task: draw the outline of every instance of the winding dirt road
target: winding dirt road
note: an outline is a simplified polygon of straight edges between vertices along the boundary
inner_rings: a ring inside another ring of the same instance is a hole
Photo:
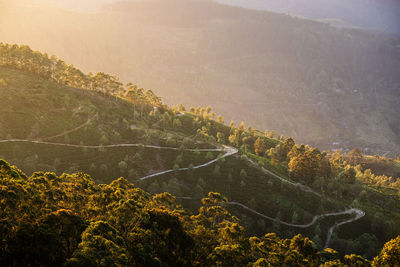
[[[312,221],[306,224],[295,224],[282,221],[279,221],[279,223],[285,225],[293,227],[303,228],[307,228],[311,226],[316,223],[317,220],[322,217],[333,216],[343,215],[348,214],[357,214],[354,218],[338,223],[334,226],[329,229],[330,231],[330,235],[328,231],[328,236],[327,240],[330,241],[329,240],[334,228],[343,224],[349,223],[359,219],[365,215],[365,212],[361,210],[353,208],[352,208],[339,212],[327,213],[319,215],[315,215],[312,219]],[[257,211],[242,204],[242,203],[231,201],[232,202],[227,202],[227,204],[232,205],[237,205],[251,212],[269,220],[273,221],[277,220],[276,219],[258,212]]]
[[[355,208],[351,208],[343,211],[323,214],[314,216],[311,222],[304,224],[295,224],[282,221],[279,221],[280,224],[286,225],[292,227],[307,228],[316,223],[319,218],[329,216],[335,216],[347,214],[355,214],[354,218],[340,222],[329,228],[324,248],[328,247],[332,234],[335,228],[341,225],[353,222],[361,218],[365,215],[364,211]],[[180,148],[156,146],[155,145],[135,144],[130,144],[96,145],[82,145],[59,143],[21,139],[10,139],[8,140],[0,140],[0,143],[13,142],[26,142],[30,143],[50,145],[80,148],[90,148],[94,149],[103,148],[126,147],[142,147],[156,149],[176,150],[180,150]],[[222,156],[200,165],[194,166],[193,169],[197,169],[208,166],[223,158],[236,154],[239,151],[235,148],[224,145],[222,148],[208,149],[184,149],[185,151],[214,152],[226,152]],[[321,195],[305,185],[289,181],[262,167],[261,170],[265,173],[274,177],[284,182],[300,188],[301,190],[312,193],[321,197]],[[261,213],[238,202],[232,201],[227,203],[229,205],[236,205],[241,207],[268,220],[275,221],[276,219]],[[140,180],[144,180],[153,177],[176,171],[180,171],[189,170],[189,168],[180,168],[176,170],[172,169],[159,172],[139,178]],[[251,164],[256,165],[252,160],[248,159]],[[190,199],[190,197],[182,197],[180,198]],[[61,134],[56,136],[62,136]]]
[[[282,224],[293,227],[306,228],[312,226],[319,218],[327,216],[335,216],[347,214],[356,214],[353,218],[337,223],[329,228],[327,235],[326,241],[324,247],[324,249],[328,247],[333,232],[336,227],[349,223],[353,222],[365,216],[365,212],[359,209],[351,208],[340,212],[328,213],[319,215],[315,215],[310,223],[301,225],[289,223],[281,221],[279,222]],[[306,192],[314,194],[322,198],[322,195],[316,192],[307,186],[297,183],[292,182],[284,178],[279,176],[261,166],[260,168],[264,173],[272,176],[284,182],[292,185],[297,187]],[[275,221],[276,219],[260,213],[240,203],[236,202],[228,202],[228,204],[233,205],[237,205],[264,218]],[[259,167],[255,162],[250,159],[247,160],[252,164]]]
[[[319,215],[314,215],[310,223],[304,224],[296,224],[290,223],[283,221],[278,221],[281,224],[292,227],[303,228],[307,228],[315,224],[318,219],[325,217],[332,216],[336,216],[348,214],[355,214],[355,217],[335,224],[335,225],[329,228],[327,235],[326,241],[324,247],[324,249],[328,247],[332,234],[335,228],[341,225],[353,222],[365,216],[365,212],[361,210],[355,208],[351,208],[346,210],[338,212],[327,213]],[[225,203],[231,205],[236,205],[251,212],[264,218],[273,221],[277,221],[275,218],[265,215],[241,203],[233,201]],[[175,197],[178,199],[192,199],[192,197],[186,197]]]
[[[75,144],[55,143],[44,141],[31,140],[21,139],[11,139],[7,140],[0,140],[0,143],[13,142],[24,142],[29,143],[50,145],[59,146],[71,147],[78,148],[86,148],[93,149],[104,148],[127,147],[142,147],[156,149],[174,150],[176,151],[181,150],[180,148],[168,147],[157,146],[153,145],[139,144],[125,144],[103,145],[79,145]],[[203,164],[192,167],[196,169],[208,166],[221,159],[232,155],[237,153],[238,151],[237,149],[232,147],[226,146],[222,146],[222,148],[208,149],[184,149],[182,150],[196,152],[196,151],[201,152],[226,152],[221,156],[217,157],[217,158]],[[171,169],[159,172],[139,178],[140,180],[144,180],[153,177],[176,171],[180,171],[189,170],[189,168],[180,168],[176,170]]]
[[[326,241],[324,247],[325,250],[328,246],[331,239],[332,234],[335,228],[341,225],[353,222],[365,216],[365,212],[361,210],[353,208],[346,211],[350,211],[346,214],[353,213],[357,214],[356,215],[354,218],[343,221],[336,224],[329,228],[327,235]]]
[[[196,169],[208,166],[221,159],[232,155],[237,153],[238,151],[236,148],[225,146],[224,145],[222,149],[204,150],[201,151],[221,151],[225,152],[225,154],[214,159],[210,161],[200,165],[194,166],[193,169]],[[144,180],[149,178],[157,176],[176,171],[180,171],[189,170],[189,168],[180,168],[176,170],[172,169],[171,169],[156,173],[139,178],[140,180]],[[193,150],[188,150],[191,151]],[[196,150],[199,151],[201,150]]]
[[[321,195],[310,188],[309,187],[302,184],[293,182],[286,179],[268,170],[261,166],[260,166],[252,160],[248,158],[248,160],[252,165],[261,169],[264,173],[272,176],[278,179],[283,182],[291,185],[297,187],[306,192],[309,192],[319,197],[323,197]]]
[[[142,144],[138,143],[139,144],[126,143],[122,144],[102,145],[82,145],[72,144],[58,143],[43,141],[34,140],[20,139],[10,139],[6,140],[0,140],[0,143],[13,142],[23,142],[48,145],[61,146],[80,148],[91,148],[95,149],[102,148],[125,147],[141,147],[158,149],[175,150],[177,151],[182,149],[179,148],[171,147],[167,147],[151,145]],[[217,152],[220,151],[224,151],[224,149],[215,148],[215,149],[211,148],[213,149],[183,149],[183,150],[187,151],[191,151],[196,152],[194,151],[204,152],[213,151]]]

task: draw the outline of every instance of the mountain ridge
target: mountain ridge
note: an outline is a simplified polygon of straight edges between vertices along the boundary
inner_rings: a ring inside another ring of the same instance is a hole
[[[399,83],[397,70],[400,63],[398,49],[399,39],[392,35],[367,31],[338,29],[321,23],[293,18],[289,16],[241,9],[200,1],[184,1],[176,8],[166,2],[145,2],[110,5],[105,13],[87,15],[43,9],[39,12],[29,9],[29,23],[24,23],[25,15],[23,6],[3,16],[4,25],[15,30],[1,33],[5,40],[15,41],[15,36],[24,36],[23,41],[37,48],[58,54],[86,70],[101,69],[118,75],[124,81],[133,80],[147,88],[154,88],[167,104],[174,105],[181,102],[188,106],[211,105],[228,120],[245,121],[252,125],[280,132],[286,136],[294,136],[296,140],[326,149],[341,149],[347,151],[354,147],[368,149],[369,154],[385,154],[388,150],[392,158],[399,152],[398,121]],[[65,31],[72,33],[77,38],[71,38],[42,21],[43,12]],[[30,32],[19,25],[36,25]],[[8,17],[20,22],[7,25]],[[74,27],[70,21],[80,22],[79,28]],[[96,47],[85,45],[96,42]],[[124,31],[128,25],[131,32]],[[78,45],[75,39],[82,40]],[[105,26],[99,29],[100,24]]]

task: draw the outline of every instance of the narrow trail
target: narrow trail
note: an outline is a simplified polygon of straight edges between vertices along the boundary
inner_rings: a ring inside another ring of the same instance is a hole
[[[338,223],[329,228],[327,235],[326,241],[324,247],[324,249],[328,247],[333,232],[336,227],[349,223],[353,222],[365,216],[365,212],[359,209],[351,208],[340,212],[328,213],[319,215],[315,215],[310,223],[301,225],[297,224],[288,223],[286,222],[280,221],[280,223],[285,225],[294,227],[305,228],[312,226],[319,218],[327,216],[335,216],[347,214],[355,214],[354,218],[349,219]],[[268,170],[263,167],[259,167],[264,173],[272,176],[284,182],[300,188],[302,191],[309,192],[322,198],[322,195],[316,192],[307,186],[303,185],[299,183],[295,183],[283,178]],[[228,202],[228,204],[233,205],[237,205],[247,210],[267,219],[271,220],[275,220],[275,218],[270,217],[266,215],[260,213],[240,203],[232,201],[234,202]],[[247,160],[253,165],[258,166],[255,162],[250,159]]]
[[[341,225],[353,222],[365,216],[365,212],[361,210],[357,209],[353,209],[353,212],[351,212],[356,214],[356,216],[354,218],[343,221],[336,224],[329,228],[327,235],[326,241],[324,247],[325,250],[328,246],[331,239],[332,234],[335,228]]]
[[[334,227],[357,220],[365,215],[365,212],[362,211],[358,209],[352,208],[346,210],[338,212],[326,213],[319,215],[315,215],[309,223],[305,224],[295,224],[282,221],[279,221],[279,223],[285,225],[293,227],[303,228],[307,228],[311,226],[316,223],[316,221],[320,218],[330,216],[336,216],[355,213],[356,215],[354,218],[341,222],[337,224],[329,229],[331,232],[328,231],[328,237],[330,240],[330,235],[332,234]],[[227,204],[232,205],[236,205],[241,207],[253,213],[272,221],[276,221],[276,219],[258,212],[257,211],[238,202],[232,201],[231,202],[227,202]],[[327,239],[327,243],[329,243],[329,240]]]
[[[71,147],[78,148],[88,148],[93,149],[104,148],[127,147],[141,147],[157,149],[173,150],[177,151],[181,150],[180,148],[168,147],[157,146],[153,145],[137,144],[130,144],[132,143],[125,144],[103,145],[79,145],[75,144],[55,143],[50,142],[33,140],[19,139],[11,139],[7,140],[0,140],[0,143],[13,142],[24,142],[29,143],[50,145],[59,146]],[[196,151],[201,152],[224,152],[226,153],[210,161],[200,165],[194,166],[193,169],[196,169],[208,166],[221,159],[232,155],[237,153],[239,151],[235,148],[227,146],[223,146],[222,148],[208,149],[184,149],[182,150],[196,152]],[[176,171],[180,171],[189,170],[189,168],[180,168],[176,170],[171,169],[155,173],[139,178],[140,180],[144,180],[153,177]]]
[[[206,163],[199,165],[193,167],[193,169],[197,169],[208,166],[221,159],[232,155],[237,153],[239,151],[235,148],[226,146],[222,146],[225,148],[221,149],[213,150],[214,151],[222,151],[226,152],[225,154],[214,159]],[[180,171],[189,170],[189,168],[180,168],[176,170],[172,169],[171,169],[156,173],[139,178],[140,180],[144,180],[149,178],[161,175],[172,172],[176,171]]]
[[[338,223],[328,229],[327,239],[325,244],[324,249],[328,246],[331,236],[335,227],[348,223],[355,221],[361,218],[365,215],[364,211],[355,208],[351,208],[343,211],[327,213],[322,214],[313,216],[311,222],[304,224],[296,224],[290,223],[283,221],[277,221],[281,224],[292,227],[303,228],[307,228],[313,225],[321,218],[331,216],[336,216],[348,214],[355,214],[355,217]],[[236,205],[253,213],[271,221],[276,221],[276,218],[271,217],[263,214],[241,203],[235,201],[226,202],[227,205]],[[189,200],[194,199],[191,197],[183,196],[181,197],[175,197],[178,199],[184,199]]]
[[[307,186],[304,185],[300,183],[296,183],[288,180],[268,170],[263,167],[257,166],[259,165],[252,160],[248,158],[247,160],[254,166],[255,166],[261,169],[264,173],[272,176],[276,178],[285,183],[291,184],[293,186],[298,187],[302,190],[306,192],[309,192],[319,197],[323,197],[318,193],[313,190]]]
[[[38,140],[45,140],[52,139],[58,137],[60,137],[73,132],[78,130],[84,127],[90,123],[94,118],[98,116],[98,113],[95,114],[95,115],[90,118],[84,123],[72,129],[68,130],[65,131],[59,134],[53,136],[47,137],[38,138]]]
[[[175,150],[177,151],[181,150],[180,148],[170,147],[166,147],[153,145],[149,145],[138,143],[133,144],[133,143],[116,144],[108,145],[83,145],[71,144],[59,143],[43,141],[36,140],[18,139],[9,139],[7,140],[0,140],[0,143],[15,142],[22,142],[40,144],[59,146],[73,147],[78,148],[90,148],[95,149],[102,148],[125,147],[141,147],[159,149],[171,150]],[[226,151],[223,149],[215,148],[211,148],[209,149],[184,149],[182,150],[195,152],[197,151],[202,152],[211,152]]]

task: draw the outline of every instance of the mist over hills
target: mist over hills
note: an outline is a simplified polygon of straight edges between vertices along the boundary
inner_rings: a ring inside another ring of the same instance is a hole
[[[259,10],[265,10],[307,17],[307,18],[326,21],[334,25],[350,27],[356,27],[373,29],[391,32],[400,34],[400,19],[398,15],[400,11],[400,2],[393,0],[305,0],[284,0],[286,1],[272,0],[267,1],[261,0],[217,0],[217,2]],[[342,24],[338,24],[341,20]]]
[[[400,151],[399,93],[400,39],[394,35],[351,29],[340,29],[312,21],[269,12],[249,10],[217,4],[210,1],[155,0],[116,3],[96,13],[76,12],[41,6],[10,6],[2,17],[0,32],[3,41],[10,42],[26,43],[33,47],[59,56],[87,71],[100,70],[119,75],[123,81],[131,80],[143,87],[153,89],[169,104],[183,103],[187,106],[210,105],[228,120],[245,121],[252,125],[295,137],[298,141],[325,148],[348,148],[355,147],[368,148],[371,152],[395,154]]]

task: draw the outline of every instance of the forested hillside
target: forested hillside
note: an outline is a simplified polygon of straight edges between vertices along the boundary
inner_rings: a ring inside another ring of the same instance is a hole
[[[290,239],[282,239],[272,232],[259,237],[245,237],[243,228],[236,217],[232,216],[225,208],[227,200],[217,193],[209,193],[207,197],[202,199],[202,205],[198,212],[192,215],[183,210],[172,195],[165,193],[152,196],[122,178],[107,184],[96,185],[91,178],[83,173],[58,176],[53,173],[36,172],[29,178],[17,168],[0,159],[0,220],[0,265],[5,266],[188,266],[284,266],[344,266],[369,266],[370,262],[357,255],[347,255],[341,260],[336,251],[329,249],[318,251],[312,241],[301,235],[297,235]],[[393,266],[400,264],[399,255],[399,237],[386,244],[378,256],[372,262],[373,266]]]
[[[181,0],[148,0],[142,1],[126,1],[108,6],[104,10],[91,13],[75,12],[44,6],[8,3],[2,10],[0,34],[3,41],[28,43],[34,48],[56,54],[88,71],[99,70],[118,75],[125,82],[132,81],[140,87],[152,89],[170,105],[182,103],[186,106],[211,106],[228,121],[244,121],[249,125],[278,132],[286,136],[292,136],[301,142],[325,149],[336,148],[350,149],[356,147],[367,149],[367,153],[393,156],[400,152],[399,125],[400,80],[399,69],[400,63],[399,36],[353,29],[341,29],[325,24],[280,14],[249,10],[222,5],[211,1]]]
[[[366,156],[357,149],[343,156],[340,152],[330,153],[297,143],[291,138],[278,137],[272,130],[263,132],[242,123],[226,125],[222,116],[217,116],[210,107],[168,107],[153,93],[129,83],[124,85],[117,77],[103,73],[87,74],[55,57],[32,50],[26,46],[0,44],[0,157],[19,166],[31,179],[18,172],[9,174],[20,176],[23,181],[45,176],[61,177],[68,183],[68,177],[83,177],[72,173],[85,172],[92,176],[93,180],[84,178],[83,184],[96,183],[96,191],[120,177],[126,177],[126,182],[132,183],[152,194],[167,192],[175,194],[177,203],[194,213],[200,208],[202,199],[210,192],[219,192],[218,198],[227,198],[223,207],[235,216],[242,226],[240,236],[262,236],[271,232],[284,239],[290,239],[299,233],[313,241],[316,258],[305,260],[324,261],[316,251],[328,247],[338,250],[337,256],[343,260],[344,255],[355,253],[372,261],[384,243],[400,234],[399,175],[400,160]],[[55,204],[51,210],[68,209],[75,213],[83,212],[62,205],[73,204],[64,199],[62,204]],[[2,195],[1,203],[9,203],[12,193]],[[71,247],[61,258],[71,257],[73,252]],[[36,222],[43,216],[34,212],[32,219]],[[83,219],[92,223],[90,211]],[[53,174],[34,174],[39,169]],[[46,191],[46,200],[37,200],[40,205],[47,201],[47,194],[55,195]],[[240,261],[252,261],[247,254]],[[275,239],[285,244],[292,242]],[[279,262],[287,256],[279,256]],[[37,211],[43,215],[47,210]],[[8,183],[8,175],[3,182]]]

